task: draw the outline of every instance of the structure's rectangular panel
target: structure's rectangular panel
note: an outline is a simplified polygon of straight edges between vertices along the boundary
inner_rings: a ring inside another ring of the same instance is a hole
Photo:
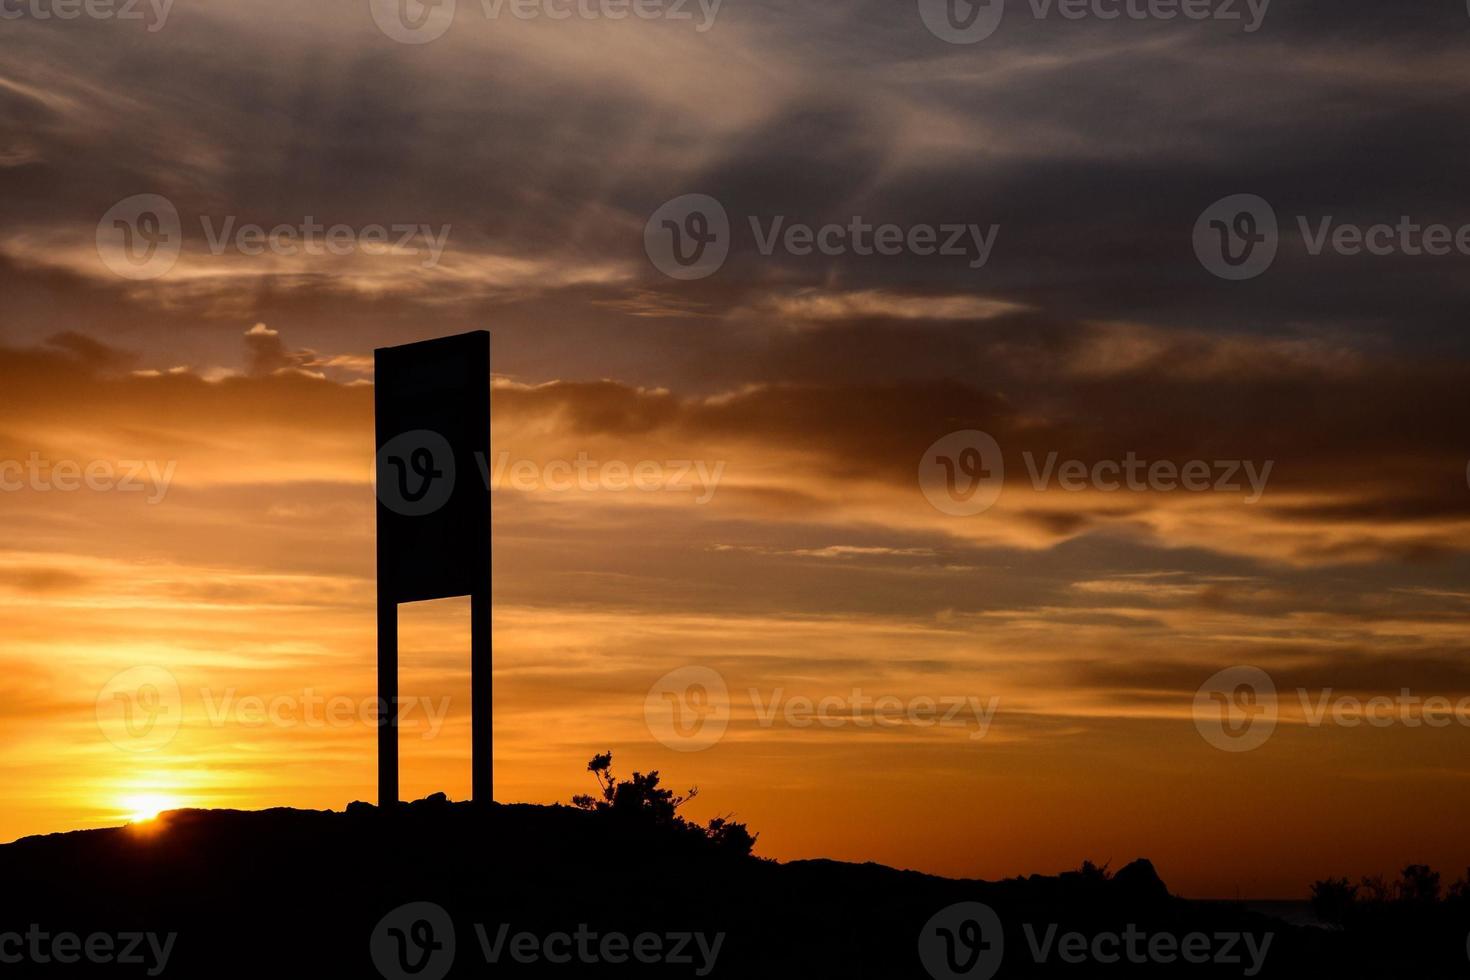
[[[490,448],[489,408],[490,356],[488,332],[480,331],[375,351],[379,588],[385,598],[405,602],[473,594],[489,568],[490,493],[486,477]]]

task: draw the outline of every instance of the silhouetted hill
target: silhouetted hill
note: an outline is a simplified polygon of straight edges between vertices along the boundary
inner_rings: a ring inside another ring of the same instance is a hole
[[[1191,902],[1172,897],[1148,861],[1134,862],[1110,877],[1096,870],[992,882],[948,879],[876,865],[810,860],[783,863],[730,855],[697,839],[611,814],[558,806],[456,804],[439,798],[383,811],[358,803],[345,811],[172,811],[145,825],[26,838],[0,848],[0,955],[25,951],[24,970],[0,965],[7,975],[341,978],[543,975],[890,977],[963,976],[1330,976],[1340,936],[1249,913],[1234,905]],[[110,937],[113,959],[129,945],[144,962],[90,967],[84,943],[101,959]],[[73,948],[62,933],[75,933],[80,964],[35,962]],[[1229,934],[1250,934],[1265,950],[1262,969],[1253,975],[1249,942]],[[1180,956],[1207,949],[1210,962],[1185,965]],[[1150,962],[1129,962],[1129,927],[1135,946]],[[1401,976],[1441,976],[1428,967]],[[1090,948],[1076,964],[1078,942]]]

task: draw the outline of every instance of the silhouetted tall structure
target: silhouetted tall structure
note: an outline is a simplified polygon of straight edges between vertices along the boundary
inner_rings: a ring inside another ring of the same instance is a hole
[[[379,743],[379,803],[386,807],[398,801],[398,737],[396,704],[398,693],[398,603],[468,595],[471,599],[472,792],[474,800],[488,802],[492,797],[490,560],[490,339],[487,331],[475,332],[375,350],[375,411],[376,421]]]

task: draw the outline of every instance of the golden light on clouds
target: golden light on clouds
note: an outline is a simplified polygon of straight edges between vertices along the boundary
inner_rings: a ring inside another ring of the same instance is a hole
[[[1273,434],[1270,478],[1233,492],[1071,489],[1033,477],[1050,453],[1091,466],[1111,445],[1078,441],[1062,408],[1024,411],[973,387],[752,384],[699,395],[617,382],[533,382],[501,376],[493,391],[494,448],[480,475],[493,483],[496,790],[499,799],[552,803],[586,790],[585,760],[611,748],[627,769],[660,769],[671,783],[700,785],[695,818],[734,812],[761,832],[761,852],[779,859],[825,855],[983,878],[1056,869],[1145,849],[1186,894],[1228,891],[1243,847],[1250,865],[1275,869],[1248,884],[1258,894],[1293,894],[1343,847],[1392,864],[1391,839],[1415,826],[1390,793],[1367,797],[1381,834],[1324,833],[1340,778],[1301,761],[1323,751],[1367,753],[1361,781],[1411,792],[1463,770],[1448,739],[1424,742],[1421,731],[1324,731],[1288,696],[1271,743],[1244,759],[1226,759],[1194,732],[1194,690],[1223,663],[1265,664],[1282,689],[1379,691],[1409,670],[1417,688],[1454,695],[1468,684],[1452,657],[1467,599],[1435,565],[1402,562],[1464,537],[1466,515],[1419,493],[1411,472],[1441,465],[1430,453],[1387,460],[1365,481],[1338,480],[1340,447]],[[294,349],[280,330],[256,320],[241,329],[246,362],[147,373],[134,358],[72,338],[50,353],[6,352],[0,366],[23,397],[0,406],[0,457],[45,464],[6,473],[23,484],[4,498],[17,528],[0,557],[1,661],[19,686],[3,745],[12,783],[26,787],[0,817],[0,836],[140,820],[174,807],[335,807],[374,796],[374,641],[370,393],[361,352]],[[404,608],[404,791],[468,793],[468,651],[462,602]],[[930,506],[917,477],[936,414],[954,427],[989,425],[1006,451],[1004,488],[992,509],[962,518]],[[728,726],[703,752],[671,750],[650,727],[644,700],[662,676],[691,664],[717,671],[729,693]],[[1108,386],[1180,351],[1137,337],[1084,372],[1059,359],[1066,382],[1104,386],[1089,408],[1128,419],[1136,409]],[[1157,425],[1113,459],[1215,460],[1226,455]],[[106,488],[45,486],[65,461],[110,463]],[[117,676],[150,670],[147,698],[117,701]],[[1198,845],[1203,824],[1240,843],[1230,855]],[[1094,816],[1085,829],[1059,818],[1081,798]],[[1438,863],[1457,861],[1453,834],[1433,844]],[[1333,387],[1356,368],[1344,358],[1320,382]],[[910,834],[915,807],[932,814],[929,834]],[[1241,358],[1206,345],[1197,362]]]

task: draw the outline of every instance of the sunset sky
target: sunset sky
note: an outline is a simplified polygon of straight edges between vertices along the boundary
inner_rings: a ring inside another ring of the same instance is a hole
[[[483,328],[493,333],[493,575],[497,800],[551,803],[594,788],[586,760],[610,748],[619,773],[657,768],[674,787],[700,786],[689,814],[748,821],[768,858],[828,857],[988,879],[1149,856],[1171,889],[1188,896],[1302,897],[1312,880],[1431,863],[1452,879],[1470,865],[1470,727],[1309,725],[1297,695],[1470,697],[1465,625],[1470,608],[1470,255],[1310,255],[1296,221],[1464,223],[1470,24],[1465,5],[1277,1],[1257,31],[1214,22],[1037,19],[1015,0],[995,37],[954,45],[929,34],[913,3],[724,2],[707,31],[695,20],[489,18],[471,1],[431,44],[400,44],[376,26],[369,1],[178,0],[160,27],[120,20],[0,20],[0,462],[144,467],[145,490],[0,489],[0,838],[115,824],[163,806],[334,808],[375,797],[375,730],[363,721],[252,720],[238,699],[361,702],[374,696],[373,348]],[[449,701],[443,730],[405,727],[403,795],[469,795],[468,600],[403,609],[403,693]],[[984,267],[947,255],[761,254],[753,229],[784,222],[999,226]],[[1264,493],[1035,488],[1024,459],[1271,462]],[[999,701],[989,727],[763,724],[758,708],[774,699],[849,695]],[[1261,195],[1282,219],[1279,257],[1259,279],[1226,282],[1203,269],[1190,238],[1203,209],[1237,192]],[[723,268],[694,282],[665,277],[644,254],[644,223],[665,201],[695,192],[721,201],[735,234]],[[211,249],[211,230],[244,225],[448,226],[441,256],[366,245],[340,256]],[[1279,728],[1255,751],[1220,752],[1195,727],[1194,694],[1219,669],[1261,666],[1282,693]],[[673,751],[645,724],[645,696],[661,676],[688,665],[715,669],[731,690],[729,731],[704,751]],[[972,428],[993,435],[1005,458],[1005,488],[990,510],[960,517],[930,505],[917,476],[928,446]],[[137,194],[163,195],[181,217],[182,253],[158,279],[121,278],[98,251],[99,220]],[[99,721],[117,674],[143,666],[178,683],[181,725],[163,745],[121,745]],[[577,459],[656,472],[647,489],[556,489],[509,475]]]

